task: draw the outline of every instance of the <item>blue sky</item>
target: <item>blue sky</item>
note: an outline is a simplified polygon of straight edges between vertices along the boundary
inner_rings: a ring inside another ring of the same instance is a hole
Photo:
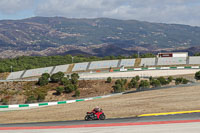
[[[200,26],[200,0],[0,0],[0,20],[9,19],[20,19],[37,16],[47,16],[45,17],[61,16],[71,18],[90,18],[105,17],[118,19],[131,20],[131,19],[138,20],[154,22],[184,24],[196,26]]]

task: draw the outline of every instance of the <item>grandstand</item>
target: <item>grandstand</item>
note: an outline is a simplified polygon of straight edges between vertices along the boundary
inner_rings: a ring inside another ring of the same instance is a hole
[[[122,59],[119,67],[123,66],[126,67],[133,67],[135,63],[135,59]]]
[[[141,61],[140,66],[154,66],[155,64],[156,58],[142,58]]]
[[[200,56],[192,56],[190,57],[189,58],[189,64],[200,64]]]
[[[164,58],[158,58],[158,62],[157,65],[182,65],[186,64],[186,62],[187,58],[185,57],[166,57]]]
[[[74,72],[78,72],[90,70],[97,70],[113,68],[126,67],[133,67],[135,71],[136,70],[137,70],[134,66],[136,62],[136,59],[123,59],[119,60],[112,60],[96,61],[90,62],[78,63],[71,65],[72,66],[71,69],[69,64],[56,66],[52,67],[41,68],[28,70],[21,71],[15,72],[10,73],[6,79],[8,80],[26,78],[33,77],[37,77],[43,75],[41,74],[46,73],[53,74],[59,72],[69,73]],[[200,56],[193,56],[191,57],[171,57],[151,58],[141,58],[141,60],[140,64],[138,63],[140,67],[143,66],[164,66],[162,69],[165,69],[165,67],[165,65],[167,70],[169,67],[166,66],[174,65],[200,65]],[[138,70],[141,70],[141,68],[138,68]]]
[[[7,80],[17,79],[21,79],[20,78],[24,71],[17,71],[19,72],[14,72],[10,73],[10,74],[7,78]]]
[[[89,70],[96,69],[101,69],[108,68],[113,67],[111,68],[117,67],[119,60],[111,60],[107,61],[97,61],[91,62],[89,69]]]
[[[50,74],[53,68],[54,67],[48,67],[44,68],[32,69],[26,71],[22,78],[33,77],[39,76],[43,74],[44,73],[49,73]]]
[[[59,72],[64,72],[64,74],[67,70],[69,66],[68,64],[66,65],[64,65],[56,66],[53,71],[52,74]]]
[[[86,62],[82,63],[76,63],[73,68],[72,70],[73,72],[78,71],[85,71],[87,69],[88,63],[89,62]]]

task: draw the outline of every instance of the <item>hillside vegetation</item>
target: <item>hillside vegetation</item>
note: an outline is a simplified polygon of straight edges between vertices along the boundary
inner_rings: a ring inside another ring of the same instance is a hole
[[[104,52],[110,49],[105,49],[102,46],[102,53],[98,53],[99,51],[99,45],[103,44],[107,44],[122,48],[119,54],[130,52],[126,50],[147,51],[153,51],[163,49],[169,49],[173,50],[181,48],[184,49],[184,48],[195,47],[199,46],[200,38],[200,28],[186,25],[171,24],[153,23],[146,22],[133,20],[120,20],[104,18],[88,19],[72,19],[60,17],[35,17],[21,20],[6,20],[0,21],[0,51],[2,58],[9,53],[9,57],[16,56],[16,54],[27,55],[37,55],[48,54],[52,55],[58,52],[59,54],[67,52],[72,53],[77,51],[85,53],[84,48],[91,46],[96,45],[96,49],[94,49],[88,53],[88,50],[86,53],[93,55],[103,55]],[[72,45],[63,51],[63,47],[58,50],[57,48],[61,46],[67,46]],[[48,51],[41,51],[46,50]]]

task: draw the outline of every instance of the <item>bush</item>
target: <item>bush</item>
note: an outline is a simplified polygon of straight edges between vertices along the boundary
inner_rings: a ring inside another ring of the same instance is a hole
[[[60,82],[63,77],[64,77],[64,73],[63,72],[59,72],[54,74],[50,77],[50,78],[52,82],[56,82],[54,83]]]
[[[42,76],[43,77],[47,79],[51,78],[50,77],[50,74],[47,73],[43,73]]]
[[[159,80],[153,79],[153,81],[152,79],[150,83],[153,87],[157,87],[161,86],[161,84]]]
[[[139,86],[139,85],[138,81],[134,78],[132,78],[132,79],[128,85],[129,90],[131,88],[138,88]]]
[[[150,85],[149,81],[145,80],[141,80],[140,85],[139,83],[139,88],[149,88],[150,86]]]
[[[199,71],[195,73],[195,78],[196,80],[200,80],[200,71]]]
[[[182,84],[186,84],[190,81],[184,78],[180,77],[181,78],[176,78],[175,81],[176,86],[177,85]]]
[[[74,91],[75,90],[76,90],[74,85],[72,84],[68,84],[65,88],[65,92],[68,93],[70,93]]]
[[[75,97],[79,97],[80,96],[80,92],[81,91],[77,90],[75,92]]]
[[[37,101],[37,98],[33,95],[32,95],[27,98],[25,103],[33,103]]]
[[[65,86],[71,83],[72,82],[68,79],[70,78],[64,77],[61,79],[61,84]]]
[[[140,77],[138,75],[135,77],[136,81],[139,81],[140,79]]]
[[[170,83],[163,77],[160,77],[156,79],[159,80],[161,84],[162,85],[166,85]]]
[[[119,81],[119,79],[115,81],[115,85],[113,86],[114,90],[114,92],[118,92],[116,93],[120,92],[124,92],[125,90],[125,86],[127,82],[127,79],[120,79]]]
[[[174,77],[170,76],[169,75],[168,80],[169,83],[172,82],[173,78]]]
[[[77,84],[78,83],[79,75],[77,73],[73,73],[72,75],[71,73],[71,83],[73,84]]]
[[[178,85],[182,83],[183,79],[182,77],[180,78],[176,78],[175,80],[175,84]]]
[[[187,84],[189,81],[190,80],[184,79],[182,80],[182,84]]]
[[[125,91],[125,87],[124,89],[123,86],[120,84],[115,84],[114,88],[114,92],[117,93],[124,92]]]
[[[149,81],[152,81],[153,79],[153,77],[151,75],[149,78]]]
[[[63,93],[65,89],[63,88],[65,87],[57,87],[56,89],[56,93],[59,95]]]
[[[38,83],[40,86],[44,86],[48,84],[49,82],[49,80],[45,77],[40,77],[38,81]]]
[[[106,83],[111,83],[112,81],[111,77],[108,77]]]

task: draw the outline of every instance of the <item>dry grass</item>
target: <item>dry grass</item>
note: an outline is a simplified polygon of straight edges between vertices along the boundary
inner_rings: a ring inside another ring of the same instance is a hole
[[[104,111],[108,118],[125,117],[137,116],[136,115],[147,113],[151,113],[166,112],[177,111],[196,110],[200,109],[200,86],[196,86],[194,87],[188,87],[176,88],[160,90],[149,91],[123,95],[121,96],[116,96],[108,98],[82,102],[75,103],[62,105],[52,106],[27,110],[16,111],[6,112],[0,112],[0,123],[11,123],[34,122],[57,121],[74,120],[82,120],[84,117],[86,112],[90,110],[97,105],[103,108]]]

